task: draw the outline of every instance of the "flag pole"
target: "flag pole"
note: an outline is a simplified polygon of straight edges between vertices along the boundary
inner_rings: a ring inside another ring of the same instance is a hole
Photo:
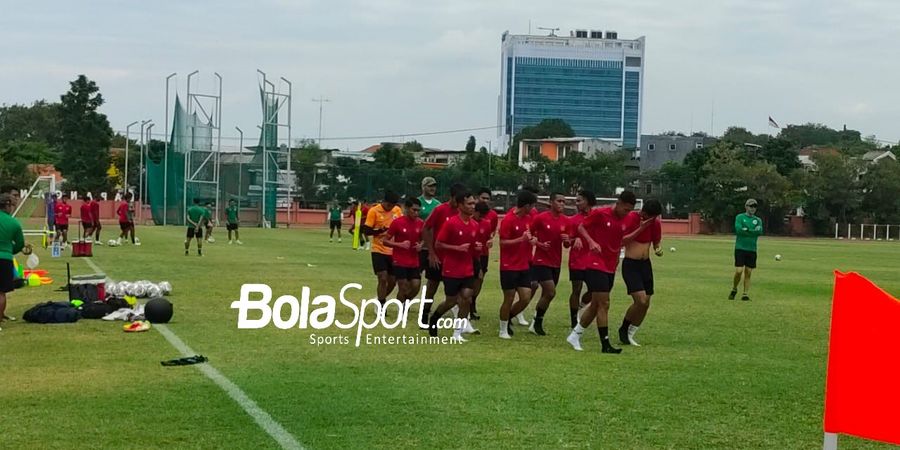
[[[824,432],[824,439],[823,450],[838,450],[838,436],[836,433],[832,433]]]

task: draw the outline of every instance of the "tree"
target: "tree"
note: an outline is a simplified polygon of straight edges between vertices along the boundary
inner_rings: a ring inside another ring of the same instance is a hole
[[[98,192],[108,189],[108,181],[106,173],[110,165],[109,149],[112,133],[107,117],[97,111],[104,101],[97,84],[80,74],[77,79],[70,83],[70,90],[62,96],[59,114],[59,122],[61,157],[58,167],[67,179],[67,188],[72,190]]]
[[[21,141],[41,142],[50,147],[56,147],[59,141],[59,104],[53,104],[40,100],[29,106],[23,105],[0,106],[0,142]]]
[[[401,149],[390,143],[384,143],[373,155],[375,166],[380,169],[407,169],[415,166],[415,159],[412,153],[408,148],[417,146],[421,149],[421,145],[414,141],[411,143],[406,143]]]
[[[793,171],[801,167],[798,151],[789,141],[780,138],[768,139],[759,151],[759,157],[763,160],[774,165],[780,174],[786,176],[790,175]]]
[[[467,143],[465,148],[466,152],[474,152],[476,148],[477,144],[476,140],[474,136],[469,136]]]
[[[305,202],[311,202],[318,199],[318,185],[321,180],[317,180],[318,177],[319,165],[322,161],[324,153],[316,142],[311,139],[305,139],[300,141],[300,146],[292,152],[292,164],[296,177],[300,195]]]
[[[542,139],[552,137],[574,137],[574,131],[563,119],[544,119],[539,124],[524,128],[514,136],[513,140],[508,150],[508,156],[518,164],[518,154],[519,144],[522,139]]]
[[[55,151],[44,142],[38,141],[14,140],[0,143],[0,178],[3,182],[17,186],[28,186],[35,180],[35,174],[28,170],[28,164],[52,164],[57,156]]]
[[[764,145],[769,137],[766,135],[755,135],[745,128],[733,126],[728,128],[722,136],[722,140],[738,146],[744,146],[745,144]]]
[[[831,220],[835,219],[840,223],[845,223],[852,220],[861,202],[861,191],[858,180],[860,169],[859,163],[841,154],[834,154],[822,152],[813,155],[812,159],[817,168],[807,176],[804,188],[806,213],[812,219],[818,233],[828,232],[831,225]]]
[[[900,223],[900,163],[890,158],[886,158],[870,166],[862,181],[864,196],[862,202],[862,209],[875,223],[890,224]]]

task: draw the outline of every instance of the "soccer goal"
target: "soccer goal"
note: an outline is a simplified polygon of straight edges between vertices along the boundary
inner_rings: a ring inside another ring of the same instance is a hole
[[[22,221],[25,228],[22,232],[27,236],[44,236],[52,239],[53,232],[49,231],[45,220],[41,229],[28,227],[32,226],[30,219],[47,217],[47,211],[48,199],[56,193],[56,179],[52,176],[39,176],[28,190],[24,192],[20,192],[20,200],[13,213],[13,217],[15,217]]]

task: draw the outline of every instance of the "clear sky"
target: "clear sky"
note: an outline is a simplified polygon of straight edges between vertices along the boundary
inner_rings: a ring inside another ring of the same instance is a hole
[[[650,0],[616,1],[598,0],[516,1],[359,0],[155,1],[0,1],[0,103],[29,103],[37,99],[55,100],[81,72],[98,83],[107,102],[102,109],[116,131],[135,120],[151,118],[157,123],[154,133],[164,130],[164,76],[177,71],[176,87],[183,96],[187,74],[199,68],[201,89],[212,88],[213,71],[223,75],[223,145],[236,146],[234,126],[241,126],[248,140],[256,139],[261,118],[256,69],[291,80],[294,86],[294,138],[318,136],[318,104],[311,100],[323,95],[332,101],[325,104],[324,137],[397,135],[396,141],[412,133],[495,126],[500,75],[500,34],[506,30],[518,35],[542,27],[614,30],[623,38],[647,37],[643,133],[671,130],[721,133],[729,125],[745,126],[755,132],[775,131],[766,127],[769,114],[781,124],[817,122],[836,128],[844,125],[895,143],[900,137],[900,90],[894,86],[900,70],[900,3],[887,0],[822,1],[806,0]],[[470,133],[482,144],[497,138],[492,130],[417,138],[426,146],[461,149]],[[328,140],[322,146],[356,150],[386,139]]]

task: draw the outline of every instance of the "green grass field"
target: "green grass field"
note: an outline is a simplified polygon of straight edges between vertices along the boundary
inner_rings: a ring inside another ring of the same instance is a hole
[[[228,246],[221,229],[203,258],[182,256],[183,228],[139,228],[142,247],[96,248],[93,261],[115,280],[169,280],[174,287],[175,318],[167,327],[235,384],[306,448],[821,448],[824,385],[833,269],[859,272],[895,295],[900,291],[899,243],[762,238],[752,302],[728,301],[733,246],[730,238],[668,239],[662,245],[678,249],[654,261],[658,294],[638,337],[644,347],[626,348],[621,355],[600,355],[596,332],[585,332],[585,352],[575,353],[564,340],[568,330],[568,281],[562,283],[546,320],[547,337],[535,337],[519,326],[512,342],[496,338],[499,287],[496,250],[479,305],[482,334],[461,345],[366,346],[311,346],[309,330],[237,330],[237,311],[229,308],[244,283],[268,283],[277,295],[300,295],[302,287],[336,297],[344,283],[360,282],[374,295],[369,254],[351,250],[346,235],[343,244],[329,244],[325,230],[242,230],[245,246]],[[85,320],[69,325],[34,325],[20,321],[4,324],[0,336],[0,448],[275,448],[279,445],[233,400],[196,367],[160,367],[160,361],[182,356],[158,330],[135,334],[122,333],[122,323]],[[54,258],[41,249],[42,268],[50,270],[56,284],[12,292],[8,313],[18,317],[37,301],[65,298],[53,290],[64,283],[67,260],[76,274],[93,272],[84,259]],[[610,322],[618,325],[628,303],[621,277],[617,276]],[[880,448],[873,443],[842,436],[841,449]],[[356,332],[333,329],[326,334],[350,336]],[[422,333],[410,329],[385,332],[393,335]]]

